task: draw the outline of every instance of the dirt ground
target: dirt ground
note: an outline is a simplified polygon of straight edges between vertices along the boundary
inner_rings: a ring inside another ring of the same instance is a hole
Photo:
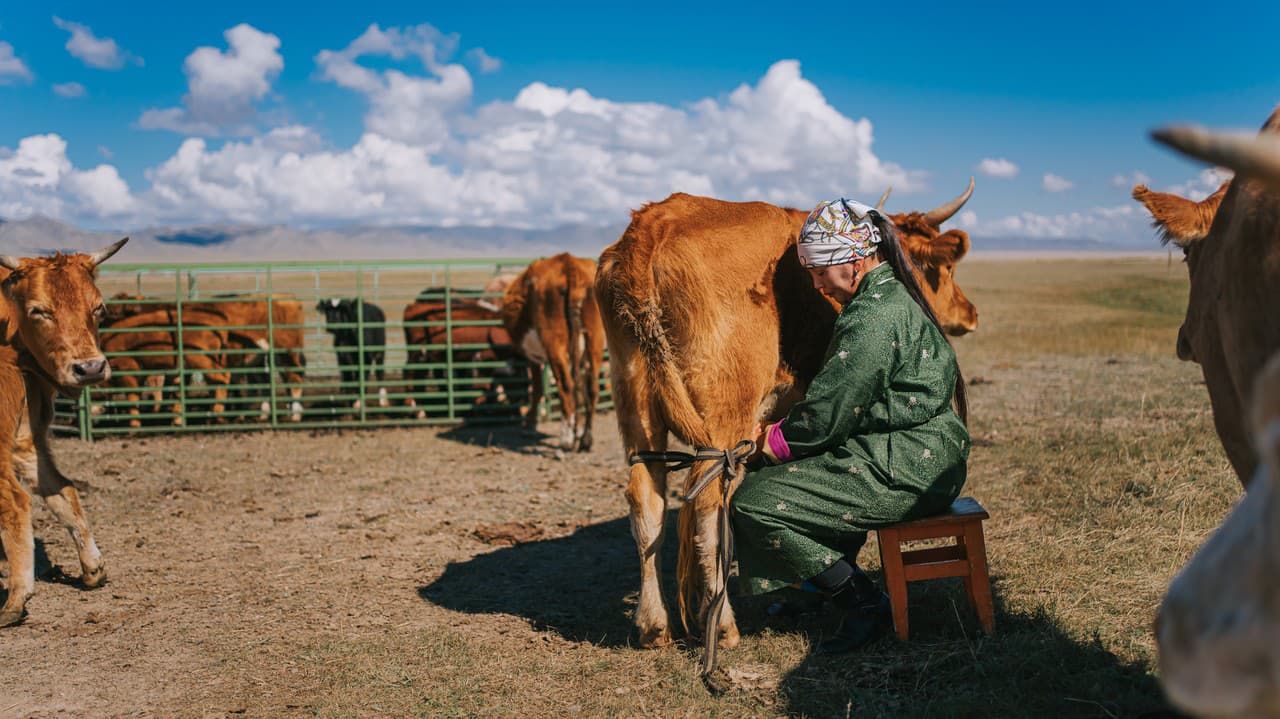
[[[328,688],[326,672],[306,658],[310,648],[449,625],[535,637],[526,622],[500,618],[460,616],[430,599],[425,589],[453,562],[465,561],[496,548],[475,537],[477,527],[526,520],[553,538],[618,514],[618,461],[621,451],[611,416],[605,416],[595,454],[566,456],[513,428],[465,430],[401,430],[174,437],[58,443],[64,471],[87,481],[86,510],[108,563],[109,585],[89,593],[78,588],[78,566],[70,539],[47,512],[37,512],[38,568],[43,577],[26,622],[0,636],[0,663],[23,666],[22,675],[0,690],[0,716],[203,716],[311,714]],[[510,574],[495,567],[491,588],[496,598],[515,589]]]
[[[43,508],[36,509],[39,585],[25,624],[0,631],[0,717],[217,717],[726,716],[1172,716],[1156,683],[1150,619],[1169,579],[1240,493],[1217,444],[1199,369],[1170,358],[1186,282],[1183,268],[1147,260],[1127,265],[976,263],[961,280],[983,314],[984,330],[957,343],[971,386],[975,445],[967,489],[992,511],[987,537],[997,603],[997,636],[982,637],[954,579],[912,585],[912,642],[886,639],[860,655],[832,660],[808,652],[832,623],[818,611],[778,621],[765,618],[769,599],[736,603],[744,644],[722,657],[738,675],[738,690],[712,698],[697,679],[697,647],[638,651],[629,617],[638,587],[638,565],[625,516],[622,456],[612,414],[598,418],[594,453],[562,456],[551,447],[554,424],[533,438],[512,427],[258,433],[57,441],[62,470],[87,484],[85,508],[107,562],[109,584],[82,592],[71,540]],[[667,596],[672,597],[671,558],[665,560]],[[862,558],[876,569],[872,548]]]

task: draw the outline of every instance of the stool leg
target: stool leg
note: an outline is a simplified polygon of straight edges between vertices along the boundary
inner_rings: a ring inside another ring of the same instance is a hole
[[[969,607],[976,613],[977,609],[977,603],[973,591],[973,583],[970,574],[966,574],[962,578]],[[963,533],[954,537],[958,547],[965,549],[965,560],[968,561],[968,549],[964,538]]]
[[[977,521],[966,524],[965,531],[966,552],[969,562],[972,600],[984,631],[988,635],[994,634],[994,610],[986,558],[984,534],[981,522]]]
[[[907,586],[901,551],[901,542],[899,532],[885,529],[878,532],[880,553],[886,586],[890,599],[895,630],[899,639],[905,641],[908,637],[908,607]]]

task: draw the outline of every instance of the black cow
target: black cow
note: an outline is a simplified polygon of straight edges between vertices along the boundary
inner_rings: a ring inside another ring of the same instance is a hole
[[[356,312],[357,300],[349,298],[332,298],[319,301],[316,309],[325,316],[326,330],[333,336],[344,392],[358,386],[360,379],[360,329],[356,323],[363,321],[363,360],[366,383],[378,382],[379,405],[385,407],[389,405],[385,387],[380,385],[384,378],[384,363],[386,339],[385,314],[381,308],[369,302],[360,301],[362,318],[358,320]],[[358,399],[353,406],[358,409],[361,403]]]

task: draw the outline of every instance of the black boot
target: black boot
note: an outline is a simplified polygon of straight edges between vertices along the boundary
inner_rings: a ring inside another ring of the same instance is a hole
[[[867,645],[881,636],[892,623],[892,613],[888,596],[879,590],[871,579],[859,569],[855,569],[851,577],[831,594],[832,602],[840,609],[843,616],[841,625],[833,637],[817,646],[818,653],[831,655],[848,653]]]

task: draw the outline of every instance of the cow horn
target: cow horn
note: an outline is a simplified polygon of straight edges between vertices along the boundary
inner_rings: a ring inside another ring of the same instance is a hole
[[[130,240],[126,237],[103,249],[89,255],[91,262],[95,266],[99,265],[114,255]]]
[[[974,188],[974,178],[971,176],[967,189],[962,195],[955,199],[930,211],[924,215],[924,219],[934,227],[938,227],[960,210],[970,197]]]
[[[1217,133],[1190,126],[1162,128],[1151,133],[1153,139],[1195,159],[1230,168],[1242,175],[1264,179],[1274,186],[1280,187],[1280,138],[1268,134],[1260,135],[1245,133]]]
[[[5,254],[0,254],[0,266],[12,271],[17,271],[21,263],[21,258],[20,258]]]
[[[882,211],[887,200],[891,194],[893,189],[892,186],[889,186],[882,195],[874,208],[878,211]]]

